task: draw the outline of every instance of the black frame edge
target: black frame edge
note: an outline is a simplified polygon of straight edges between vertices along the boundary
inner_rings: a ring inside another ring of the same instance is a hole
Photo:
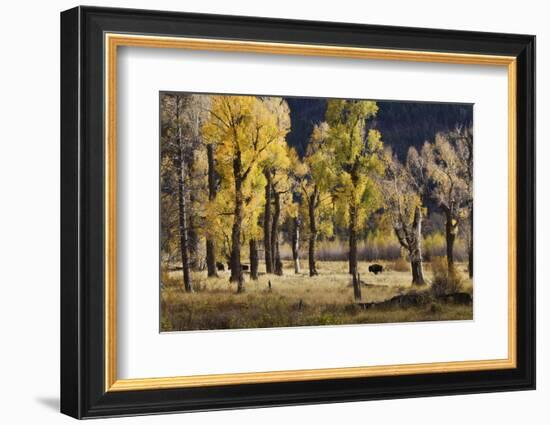
[[[522,50],[517,57],[517,220],[517,280],[518,338],[517,343],[518,361],[524,368],[525,388],[535,390],[536,386],[536,36],[527,36]]]
[[[60,112],[61,120],[60,126],[61,142],[60,156],[61,162],[60,182],[61,198],[61,281],[60,300],[61,304],[60,327],[61,334],[60,343],[61,362],[60,391],[60,412],[76,418],[82,418],[81,403],[82,397],[81,390],[80,369],[81,347],[79,343],[80,304],[79,293],[80,280],[78,267],[80,250],[78,237],[79,233],[79,157],[80,131],[79,126],[80,92],[80,8],[74,8],[61,13],[61,108]]]

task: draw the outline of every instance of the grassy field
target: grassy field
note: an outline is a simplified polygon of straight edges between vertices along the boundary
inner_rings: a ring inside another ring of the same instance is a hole
[[[318,262],[319,276],[309,277],[305,268],[301,274],[295,274],[292,263],[284,262],[284,276],[260,274],[258,281],[252,281],[246,274],[245,293],[237,295],[235,285],[229,283],[229,271],[221,272],[219,278],[206,279],[206,272],[194,273],[193,278],[194,293],[185,293],[181,286],[181,271],[162,273],[163,287],[161,291],[161,331],[256,328],[373,323],[454,320],[472,320],[473,312],[472,305],[461,305],[442,303],[432,300],[423,305],[407,307],[392,306],[364,309],[354,301],[350,276],[347,272],[347,261],[328,262]],[[362,303],[381,302],[398,295],[421,291],[429,295],[429,284],[425,289],[417,290],[411,287],[411,273],[401,264],[381,262],[387,271],[376,276],[368,272],[368,263],[363,262],[358,265],[362,283]],[[472,283],[467,276],[465,264],[459,263],[457,269],[463,282],[462,291],[472,293]],[[425,266],[425,277],[429,283],[432,279],[431,266],[428,262]],[[267,286],[271,281],[271,291]]]

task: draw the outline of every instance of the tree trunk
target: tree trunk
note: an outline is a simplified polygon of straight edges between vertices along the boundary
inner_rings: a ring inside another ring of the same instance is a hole
[[[187,208],[188,218],[188,240],[189,260],[190,268],[195,271],[199,270],[199,238],[197,230],[198,226],[196,222],[196,215],[192,212],[196,202],[196,190],[189,190],[189,207]],[[194,177],[193,175],[194,156],[190,154],[186,167],[187,183],[190,187]]]
[[[356,201],[350,201],[349,210],[350,219],[349,232],[349,273],[355,278],[357,271],[357,206],[352,203]],[[359,159],[357,156],[353,163],[350,174],[353,187],[353,194],[355,194],[359,179],[357,170],[359,166]],[[352,199],[356,198],[352,195]]]
[[[274,203],[274,211],[272,223],[271,238],[271,248],[273,263],[273,269],[275,274],[280,276],[283,275],[282,260],[281,262],[279,247],[279,222],[281,210],[280,199],[280,195],[277,191],[273,191]]]
[[[207,275],[209,277],[218,277],[216,263],[215,250],[214,241],[210,239],[206,239],[206,253]]]
[[[176,168],[178,179],[178,196],[179,218],[180,249],[182,265],[184,287],[186,292],[193,292],[190,270],[188,251],[186,206],[184,180],[185,167],[183,155],[183,147],[180,120],[180,102],[179,97],[176,97],[176,125],[177,143]]]
[[[357,273],[357,211],[355,205],[350,205],[350,214],[349,237],[349,271],[352,276],[355,276]]]
[[[309,232],[310,230],[309,238],[308,257],[309,273],[310,277],[318,275],[318,272],[316,268],[315,256],[316,256],[315,250],[315,246],[317,234],[317,231],[315,215],[315,207],[317,200],[317,188],[315,188],[314,193],[310,196],[308,204],[309,220]]]
[[[216,194],[216,178],[215,169],[214,150],[213,145],[209,143],[207,146],[208,172],[208,179],[209,201],[215,200]],[[208,277],[218,277],[216,264],[215,247],[214,241],[208,234],[206,241],[206,257]]]
[[[183,178],[181,175],[183,164],[176,167],[178,171],[178,193],[179,215],[180,250],[181,256],[183,275],[184,287],[187,292],[192,292],[192,284],[191,280],[187,238],[186,206]]]
[[[355,205],[350,205],[349,245],[349,271],[352,276],[352,282],[354,290],[354,294],[355,300],[361,300],[361,295],[360,278],[358,274],[357,255],[357,209]]]
[[[188,209],[188,242],[189,258],[190,268],[195,271],[200,270],[199,251],[199,237],[197,231],[197,226],[195,222],[194,217],[191,211],[193,204],[193,191],[191,191],[190,198],[190,206]]]
[[[308,259],[309,273],[310,277],[318,275],[318,271],[316,270],[315,253],[315,246],[316,238],[315,233],[310,233],[308,251]]]
[[[453,216],[452,211],[446,211],[446,250],[448,270],[449,275],[454,275],[455,271],[454,262],[454,245],[458,224],[457,220]]]
[[[468,244],[468,266],[469,276],[472,280],[473,276],[473,261],[474,263],[473,254],[473,228],[474,224],[473,215],[473,205],[470,209],[470,232]]]
[[[420,286],[425,285],[425,281],[423,275],[422,262],[420,261],[412,261],[411,259],[412,281],[412,285],[415,286]]]
[[[357,272],[352,275],[352,280],[354,292],[354,298],[356,301],[360,301],[362,297],[361,292],[361,287],[360,276]]]
[[[354,202],[356,201],[351,201],[349,208],[350,223],[349,224],[349,272],[351,273],[355,299],[360,301],[361,297],[360,277],[358,273],[357,248],[357,221],[358,209]],[[357,171],[359,164],[359,158],[356,158],[353,164],[351,172],[351,178],[353,186],[353,190],[355,193],[358,183],[359,177]]]
[[[237,292],[240,293],[244,291],[244,280],[242,270],[240,257],[241,253],[241,230],[243,210],[242,178],[241,171],[242,167],[240,151],[237,151],[233,159],[233,170],[235,189],[235,199],[234,220],[232,228],[232,232],[231,241],[232,245],[231,252],[231,271],[230,282],[237,282]]]
[[[268,170],[264,170],[264,174],[266,178],[267,182],[265,190],[265,200],[264,223],[264,250],[266,269],[266,273],[273,273],[273,261],[271,247],[271,188],[271,174]]]
[[[409,255],[411,263],[412,277],[412,284],[418,286],[425,285],[422,266],[422,252],[421,247],[422,235],[421,231],[422,219],[421,209],[417,206],[415,210],[412,229],[413,235]]]
[[[300,234],[299,236],[300,228],[300,220],[297,216],[293,220],[292,246],[292,250],[295,272],[295,274],[300,274],[301,272],[299,253],[299,246]]]
[[[258,278],[258,265],[259,261],[258,256],[258,250],[257,243],[256,239],[250,239],[249,243],[250,259],[250,275],[252,280],[257,280]]]
[[[274,268],[274,273],[279,276],[283,276],[283,265],[280,254],[279,245],[279,241],[277,240],[275,244],[275,249],[274,253],[275,253],[274,257],[275,261]]]

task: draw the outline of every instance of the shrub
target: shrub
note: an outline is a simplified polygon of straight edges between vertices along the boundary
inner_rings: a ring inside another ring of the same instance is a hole
[[[324,240],[326,241],[318,241],[317,243],[316,256],[318,261],[346,261],[348,257],[349,248],[345,241],[333,240],[335,241]]]
[[[433,257],[431,263],[433,278],[430,290],[431,290],[432,294],[437,297],[462,291],[463,284],[462,280],[458,274],[449,274],[448,271],[447,262],[445,257]]]
[[[436,303],[431,303],[429,306],[429,312],[433,314],[441,314],[443,310],[441,305]]]
[[[164,288],[164,289],[171,288],[176,288],[183,284],[182,283],[182,282],[175,277],[175,276],[165,269],[162,269],[160,279],[160,284],[161,282]]]
[[[392,269],[395,271],[402,272],[406,272],[410,271],[409,265],[408,261],[404,258],[403,257],[399,257],[394,261],[392,265]]]
[[[358,250],[358,256],[360,261],[371,261],[381,259],[389,260],[399,258],[400,254],[400,246],[393,236],[389,236],[387,235],[370,233],[364,242],[359,245]]]
[[[364,240],[358,242],[358,261],[392,260],[400,257],[400,247],[397,241],[393,237],[374,236],[370,235]],[[316,261],[348,261],[349,241],[344,239],[323,240],[318,240],[316,244]],[[287,242],[280,244],[280,253],[282,260],[289,261],[293,259],[291,247]],[[300,255],[301,259],[306,259],[308,255],[308,242],[304,240],[301,244]]]
[[[423,252],[425,261],[430,261],[432,257],[445,255],[446,245],[445,236],[440,232],[435,232],[425,237],[423,243]]]
[[[423,238],[423,243],[422,247],[424,259],[431,262],[431,258],[438,256],[446,256],[446,242],[444,233],[440,232],[433,232]],[[467,243],[463,238],[457,237],[454,246],[454,257],[456,261],[464,261],[468,259]]]

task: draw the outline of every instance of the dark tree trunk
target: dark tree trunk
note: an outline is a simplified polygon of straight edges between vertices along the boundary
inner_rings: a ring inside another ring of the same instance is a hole
[[[215,158],[214,160],[214,149],[213,145],[209,143],[207,146],[208,172],[208,179],[209,201],[213,201],[215,199],[217,190],[216,185]],[[216,264],[215,247],[214,240],[209,236],[207,236],[206,243],[206,260],[208,277],[218,277]]]
[[[470,279],[473,279],[474,264],[473,251],[474,220],[474,211],[473,200],[474,199],[470,198],[469,203],[469,207],[470,231],[468,249],[468,270]],[[468,173],[469,189],[469,193],[472,194],[473,174],[474,173],[473,166],[473,141],[472,134],[468,131],[466,131],[466,145],[468,149],[468,168],[467,166]]]
[[[195,271],[200,270],[199,249],[199,237],[197,231],[197,226],[195,222],[195,218],[191,211],[189,211],[188,217],[188,240],[189,258],[190,268]],[[190,208],[187,210],[192,210],[193,200],[194,199],[190,199]],[[192,194],[190,197],[193,198]]]
[[[231,242],[232,246],[231,251],[231,271],[230,282],[237,282],[237,292],[240,293],[244,291],[244,279],[241,266],[241,261],[240,257],[241,253],[241,230],[243,210],[242,177],[241,173],[242,167],[240,151],[237,151],[233,159],[233,170],[235,189],[235,198],[234,221],[232,228]]]
[[[359,273],[356,273],[352,275],[352,280],[354,292],[354,298],[356,301],[360,301],[362,297],[361,290],[361,286],[360,277]]]
[[[283,276],[283,265],[280,254],[279,247],[279,241],[277,240],[275,244],[275,249],[274,253],[275,253],[274,257],[275,261],[274,268],[274,273],[279,276]]]
[[[355,276],[357,272],[357,211],[355,206],[350,206],[350,213],[349,236],[349,271],[352,276]]]
[[[273,260],[271,246],[271,193],[271,174],[268,169],[264,171],[267,182],[265,190],[265,200],[264,223],[264,250],[266,269],[266,273],[273,273]]]
[[[193,212],[196,201],[196,191],[189,189],[189,208],[187,208],[188,218],[188,240],[189,260],[190,268],[195,271],[200,270],[199,257],[199,238],[197,230],[199,225],[196,222],[197,217]],[[186,167],[187,183],[188,187],[190,187],[194,177],[193,175],[194,155],[192,154],[188,156],[188,162]]]
[[[271,236],[271,250],[273,262],[273,269],[275,274],[280,276],[283,275],[282,260],[281,262],[279,247],[279,222],[281,210],[280,199],[280,193],[274,190],[273,192],[274,204],[274,211],[272,223]]]
[[[349,271],[352,276],[352,282],[354,290],[354,296],[356,300],[361,300],[361,295],[360,278],[358,274],[357,249],[357,207],[354,205],[350,205],[349,212],[350,216],[349,233]],[[352,181],[355,187],[357,182],[357,177],[354,171],[352,171]]]
[[[316,237],[314,233],[311,233],[309,238],[308,255],[308,259],[309,273],[310,277],[318,275],[318,272],[316,268],[315,255],[315,247]]]
[[[422,253],[421,246],[422,234],[421,230],[422,220],[422,216],[420,207],[416,207],[414,215],[412,230],[413,236],[411,242],[411,246],[409,251],[409,255],[411,263],[412,277],[412,284],[418,286],[425,285],[422,266]]]
[[[206,253],[207,275],[209,277],[218,277],[216,264],[215,247],[213,240],[207,238],[206,243]]]
[[[188,253],[187,232],[186,214],[185,197],[183,179],[181,172],[182,165],[176,167],[178,171],[178,193],[179,215],[180,252],[181,256],[184,286],[187,292],[192,292],[192,285],[190,271],[189,257]]]
[[[353,199],[349,206],[349,214],[350,218],[349,231],[349,271],[352,276],[352,281],[354,289],[354,293],[356,300],[361,299],[361,284],[358,269],[357,239],[358,217],[358,208]],[[356,156],[352,166],[350,174],[354,193],[356,192],[358,186],[359,178],[358,169],[360,165],[360,160],[359,156]]]
[[[250,259],[250,275],[252,280],[257,280],[258,278],[258,265],[259,261],[258,256],[258,250],[257,243],[256,239],[250,239],[249,243]]]
[[[315,209],[317,201],[318,191],[316,186],[313,193],[309,198],[308,204],[309,222],[309,238],[308,257],[309,273],[310,277],[318,275],[315,259],[316,255],[315,250],[315,246],[317,235],[317,231],[315,215]]]
[[[352,202],[349,206],[350,223],[349,228],[349,272],[354,278],[357,273],[357,206],[352,203],[356,201],[350,201]],[[357,170],[359,166],[359,158],[356,158],[353,163],[350,174],[354,192],[358,184],[359,178]]]
[[[473,250],[473,228],[474,224],[473,215],[473,205],[470,209],[470,232],[468,244],[468,265],[469,277],[473,279],[473,269],[474,265]]]
[[[458,222],[454,216],[451,210],[446,210],[446,250],[448,270],[449,275],[454,275],[455,271],[454,262],[454,244],[458,227]]]
[[[177,176],[178,174],[178,193],[179,225],[180,247],[182,266],[184,287],[186,292],[192,292],[193,290],[191,278],[188,251],[186,206],[184,181],[185,171],[185,167],[183,153],[183,147],[180,120],[180,102],[179,97],[176,97],[176,123],[177,145],[176,161],[175,161]]]
[[[300,228],[300,220],[297,216],[293,220],[292,246],[292,251],[294,264],[295,274],[301,273],[300,261],[299,254]]]
[[[412,282],[413,286],[421,286],[425,284],[425,283],[423,275],[422,262],[420,261],[411,261],[412,278]]]

